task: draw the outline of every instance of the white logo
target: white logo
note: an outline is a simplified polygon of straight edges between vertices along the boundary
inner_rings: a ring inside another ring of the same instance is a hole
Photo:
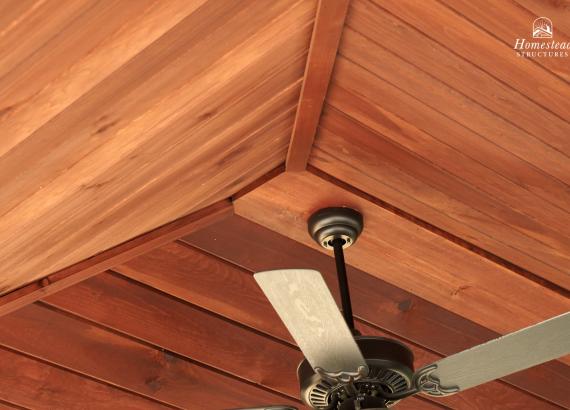
[[[570,41],[555,41],[553,38],[553,23],[548,17],[539,17],[534,20],[532,26],[532,39],[522,38],[515,38],[514,48],[518,57],[533,58],[568,58],[570,55]]]
[[[533,38],[553,38],[553,26],[552,21],[548,18],[544,17],[540,17],[535,19],[533,23],[533,30],[532,32]]]

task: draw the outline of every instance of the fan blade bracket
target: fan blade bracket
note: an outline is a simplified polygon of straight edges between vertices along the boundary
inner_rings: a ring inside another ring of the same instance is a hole
[[[359,366],[357,371],[353,372],[347,371],[333,372],[329,372],[319,367],[314,368],[315,372],[323,379],[327,379],[336,383],[350,384],[351,383],[367,376],[369,372],[368,366]]]
[[[422,368],[416,372],[412,383],[418,391],[430,396],[437,397],[442,397],[454,394],[460,391],[459,386],[442,386],[439,379],[432,374],[438,369],[437,364],[432,364]]]
[[[563,356],[570,353],[570,311],[539,323],[506,335],[444,358],[417,371],[413,379],[414,386],[423,393],[433,396],[444,396],[468,389]]]

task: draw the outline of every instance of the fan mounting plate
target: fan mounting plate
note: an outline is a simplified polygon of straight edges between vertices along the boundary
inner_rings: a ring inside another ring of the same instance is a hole
[[[309,234],[322,248],[333,250],[332,241],[335,239],[340,238],[344,240],[343,248],[347,248],[355,243],[363,229],[363,219],[362,214],[352,208],[342,207],[332,207],[319,210],[309,217],[308,226]]]

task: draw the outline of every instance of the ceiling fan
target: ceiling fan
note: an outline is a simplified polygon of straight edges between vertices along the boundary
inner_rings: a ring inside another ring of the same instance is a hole
[[[353,318],[343,250],[355,243],[363,228],[363,216],[351,208],[324,208],[312,215],[308,223],[310,236],[321,246],[334,251],[342,306],[342,315],[321,275],[316,270],[296,269],[257,272],[254,277],[305,356],[297,371],[303,403],[316,410],[351,410],[388,408],[405,398],[420,393],[435,397],[450,395],[565,355],[570,353],[570,316],[569,312],[442,359],[413,372],[413,355],[410,349],[398,341],[381,337],[362,336],[355,328]],[[247,409],[296,410],[288,406],[267,406]]]

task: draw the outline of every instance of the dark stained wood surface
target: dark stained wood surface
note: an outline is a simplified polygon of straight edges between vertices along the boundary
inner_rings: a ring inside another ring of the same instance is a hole
[[[228,373],[233,374],[276,391],[292,396],[296,396],[295,367],[290,364],[300,362],[300,352],[291,348],[288,344],[282,343],[255,333],[241,326],[212,315],[203,310],[188,304],[182,303],[171,296],[154,291],[117,276],[106,273],[90,279],[47,298],[45,302],[56,307],[149,343],[195,360]]]
[[[99,273],[117,264],[121,263],[182,236],[205,227],[214,222],[226,218],[234,212],[231,203],[225,199],[201,210],[186,216],[103,252],[47,277],[6,294],[0,297],[0,317],[50,294],[54,293]]]
[[[310,173],[285,173],[271,180],[262,186],[240,198],[234,203],[235,213],[323,252],[306,233],[306,220],[314,211],[324,206],[345,205],[354,207],[363,213],[366,226],[358,245],[346,255],[348,263],[373,275],[501,334],[511,332],[565,312],[570,308],[569,299],[484,258],[408,221],[369,201]]]
[[[224,409],[268,403],[285,403],[295,405],[295,402],[264,390],[180,357],[170,352],[143,344],[87,322],[35,303],[0,319],[0,344],[83,374],[180,408]]]
[[[320,117],[337,54],[337,50],[344,27],[344,23],[350,0],[337,0],[333,1],[319,0],[301,93],[286,160],[286,167],[288,171],[304,171],[307,165]]]
[[[9,274],[0,277],[2,293],[43,277],[235,193],[239,189],[284,162],[301,85],[317,1],[228,2],[198,0],[97,2],[81,0],[63,8],[55,1],[28,6],[4,22],[1,49],[11,51],[5,55],[0,84],[0,125],[3,137],[0,143],[0,263]]]
[[[197,304],[203,308],[291,343],[292,339],[252,277],[251,271],[244,270],[215,259],[211,256],[183,245],[172,244],[135,259],[130,262],[115,269],[125,275],[180,298]],[[512,403],[513,408],[529,403],[547,408],[556,407],[497,382],[468,391],[463,394],[435,401],[453,408],[502,408],[507,403]],[[431,363],[441,357],[419,347],[415,349],[419,360],[417,366]],[[386,332],[373,331],[371,327],[360,322],[365,334],[386,335]],[[209,237],[222,241],[229,239],[213,235],[209,232],[204,232],[205,239]],[[254,246],[244,253],[256,254],[260,249]],[[239,233],[248,235],[253,233],[246,230]],[[232,229],[228,224],[224,224],[224,230]],[[328,260],[329,269],[332,268],[332,261]],[[357,299],[360,294],[352,292]],[[335,279],[328,274],[328,279]]]
[[[127,410],[154,409],[165,409],[172,408],[105,384],[99,383],[71,372],[50,365],[6,349],[0,348],[0,359],[2,363],[2,370],[0,374],[0,397],[11,403],[35,409],[115,409],[119,408]]]
[[[296,378],[296,368],[303,355],[290,344],[257,332],[252,329],[166,295],[111,274],[102,274],[49,297],[44,301],[50,305],[98,323],[121,333],[166,349],[227,373],[233,374],[292,398],[298,398],[298,386]],[[414,399],[402,408],[430,409],[438,406],[424,400]]]
[[[364,321],[374,325],[375,329],[382,328],[410,343],[424,347],[425,351],[447,356],[500,336],[498,334],[467,320],[350,266],[348,271],[355,315]],[[321,271],[338,302],[337,284],[332,258],[240,217],[236,216],[221,223],[213,225],[184,239],[188,243],[250,271],[258,271],[296,267],[312,268]],[[508,383],[565,407],[570,407],[570,398],[567,393],[567,387],[570,383],[570,368],[558,362],[549,363],[506,377]],[[226,278],[228,268],[218,264],[213,267],[211,262],[207,263],[204,255],[194,253],[192,265],[184,259],[178,269],[174,264],[163,262],[174,258],[157,255],[174,246],[169,246],[137,258],[120,268],[130,275],[131,269],[136,268],[138,277],[145,282],[145,271],[153,276],[155,283],[159,283],[161,270],[167,271],[170,279],[195,274],[203,276],[206,271],[214,271]],[[415,349],[417,368],[427,354],[418,355],[419,349]],[[171,252],[178,258],[185,254],[181,252]],[[201,301],[198,290],[193,297]],[[280,337],[288,334],[284,333],[274,333]],[[228,248],[227,243],[236,244]]]

